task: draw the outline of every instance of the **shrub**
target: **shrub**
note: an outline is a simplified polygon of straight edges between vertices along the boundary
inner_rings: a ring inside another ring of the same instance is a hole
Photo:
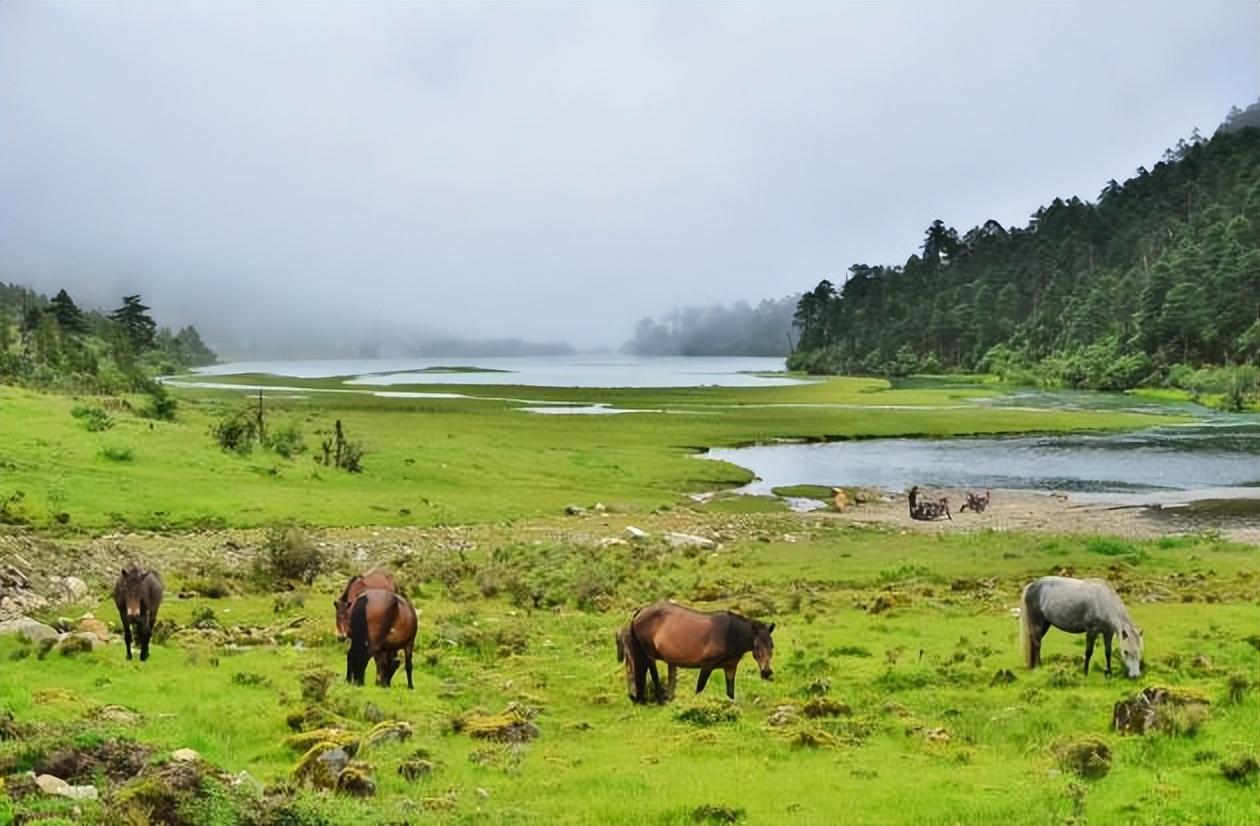
[[[98,454],[108,461],[123,463],[133,461],[134,457],[134,453],[132,448],[125,446],[103,446]]]
[[[112,417],[103,408],[84,405],[78,405],[72,409],[71,414],[74,418],[78,419],[89,432],[101,432],[112,428],[114,423]]]
[[[236,413],[224,417],[210,428],[211,435],[222,449],[244,455],[250,453],[258,437],[257,425],[255,419],[245,413]]]
[[[1222,775],[1231,782],[1243,785],[1253,784],[1260,773],[1260,764],[1253,755],[1243,754],[1221,763],[1219,767]]]
[[[309,586],[327,565],[326,554],[311,541],[307,533],[296,525],[277,525],[270,529],[261,551],[255,561],[255,573],[257,577],[272,583],[300,581]]]
[[[153,382],[147,388],[148,399],[138,412],[141,417],[165,421],[174,421],[176,417],[176,412],[178,405],[177,401],[171,397],[163,385]]]
[[[675,716],[677,720],[699,726],[711,726],[738,721],[740,712],[738,706],[728,701],[710,701],[680,710]]]
[[[1054,746],[1052,750],[1062,770],[1089,779],[1097,779],[1103,777],[1110,771],[1112,754],[1109,744],[1096,737],[1086,736],[1079,738],[1061,741]]]
[[[307,447],[299,425],[292,422],[286,422],[271,428],[266,438],[266,446],[275,453],[285,458],[291,458],[306,451]]]

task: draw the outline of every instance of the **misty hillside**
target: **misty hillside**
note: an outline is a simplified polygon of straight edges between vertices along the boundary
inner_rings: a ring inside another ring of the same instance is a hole
[[[1006,374],[1029,372],[1056,384],[1115,389],[1163,379],[1176,370],[1257,360],[1260,344],[1260,130],[1237,125],[1250,114],[1235,111],[1214,137],[1179,141],[1152,169],[1140,168],[1127,182],[1108,181],[1094,200],[1057,198],[1036,212],[1027,226],[1006,228],[992,221],[961,234],[937,220],[928,228],[920,250],[899,266],[852,265],[843,286],[824,281],[800,299],[796,313],[801,341],[791,366],[815,372],[902,374],[936,369],[985,370]]]
[[[794,295],[775,300],[764,300],[754,307],[745,302],[738,302],[729,306],[687,307],[677,309],[659,319],[643,318],[636,325],[634,337],[622,349],[636,355],[724,356],[750,356],[783,357],[789,354],[794,312],[798,296]]]

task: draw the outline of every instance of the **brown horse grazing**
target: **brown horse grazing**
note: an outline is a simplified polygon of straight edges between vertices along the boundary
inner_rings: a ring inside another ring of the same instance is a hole
[[[394,577],[383,571],[374,569],[364,574],[351,577],[341,596],[334,603],[338,641],[344,641],[349,635],[349,619],[351,606],[364,591],[371,589],[381,589],[397,594],[397,585]]]
[[[388,687],[398,666],[397,652],[403,651],[408,688],[414,688],[412,677],[414,644],[418,628],[418,615],[406,598],[385,589],[370,589],[363,592],[350,607],[350,643],[347,655],[347,682],[363,686],[368,660],[375,659],[377,669],[377,684]]]
[[[631,654],[634,658],[635,691],[631,699],[637,702],[645,701],[646,675],[651,675],[658,702],[665,702],[667,695],[662,691],[656,660],[662,660],[672,667],[699,668],[700,672],[696,692],[702,692],[712,671],[719,668],[725,672],[727,697],[734,699],[736,673],[742,656],[751,651],[764,680],[774,679],[771,664],[774,647],[771,635],[775,627],[731,612],[704,613],[665,601],[640,609],[631,620],[629,639]]]
[[[162,599],[164,590],[163,583],[155,571],[144,569],[132,564],[122,570],[114,588],[114,601],[119,613],[124,632],[127,659],[132,660],[133,627],[135,637],[140,647],[140,661],[146,661],[149,657],[149,645],[153,628]]]

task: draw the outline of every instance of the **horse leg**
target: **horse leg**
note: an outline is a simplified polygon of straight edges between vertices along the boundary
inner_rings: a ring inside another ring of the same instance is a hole
[[[1032,636],[1030,641],[1033,661],[1033,667],[1041,665],[1041,650],[1042,640],[1050,628],[1049,623],[1043,623],[1033,629]]]
[[[132,641],[131,625],[129,620],[124,611],[120,611],[120,616],[123,629],[126,648],[126,659],[131,661],[133,657],[131,645]]]
[[[1113,635],[1110,631],[1103,634],[1104,644],[1104,648],[1106,660],[1106,669],[1105,673],[1109,678],[1111,675],[1112,646]]]
[[[1097,634],[1091,631],[1086,633],[1086,645],[1084,663],[1084,674],[1088,677],[1090,660],[1092,656],[1096,641]]]
[[[734,700],[735,696],[735,677],[738,665],[737,663],[727,666],[725,669],[726,692],[729,699]]]
[[[142,618],[138,632],[140,647],[141,649],[140,658],[141,662],[149,660],[149,645],[152,629],[152,623],[147,620],[147,618]]]
[[[407,644],[404,650],[405,661],[405,667],[408,689],[413,690],[414,688],[412,676],[413,672],[413,654],[414,642]]]
[[[647,670],[642,662],[636,662],[633,675],[634,679],[634,693],[631,698],[636,703],[640,704],[646,702],[646,688]],[[646,661],[646,654],[641,657],[636,657],[636,660],[642,659]]]
[[[659,704],[664,704],[666,700],[663,690],[655,660],[650,660],[648,666],[649,672],[651,676],[656,699]]]
[[[701,669],[697,683],[696,692],[698,694],[702,693],[713,670],[706,668]]]

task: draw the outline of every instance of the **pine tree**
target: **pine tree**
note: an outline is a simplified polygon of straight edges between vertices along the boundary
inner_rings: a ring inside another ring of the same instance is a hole
[[[51,300],[49,310],[55,318],[62,333],[68,335],[82,335],[88,331],[88,325],[83,313],[63,288]]]
[[[142,303],[139,294],[123,297],[123,305],[108,316],[119,327],[135,353],[141,353],[154,347],[156,333],[156,324],[148,313],[150,308]]]

